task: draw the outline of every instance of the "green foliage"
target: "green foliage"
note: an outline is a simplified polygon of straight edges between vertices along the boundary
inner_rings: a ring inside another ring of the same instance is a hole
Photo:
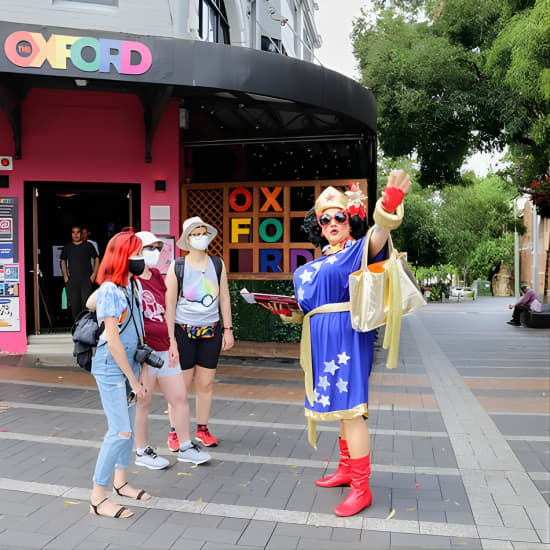
[[[481,279],[490,281],[497,272],[502,264],[512,265],[514,260],[514,239],[512,233],[507,233],[498,238],[489,238],[482,241],[477,245],[470,256],[467,267],[468,271],[468,275],[470,279]]]
[[[407,251],[409,263],[416,265],[430,265],[439,263],[444,260],[444,252],[442,248],[442,239],[437,217],[438,206],[433,199],[432,193],[420,189],[414,188],[412,192],[406,196],[404,203],[406,214],[400,227],[392,233],[392,239],[397,250]]]
[[[301,325],[285,324],[279,317],[271,313],[259,305],[247,303],[240,294],[241,288],[246,288],[252,292],[258,292],[288,295],[295,295],[292,281],[235,280],[230,280],[229,284],[235,340],[243,340],[265,342],[284,342],[295,343],[300,341],[301,333]]]
[[[373,91],[378,103],[379,141],[384,152],[391,156],[416,154],[420,164],[420,181],[423,186],[461,182],[459,170],[466,156],[473,151],[486,151],[508,145],[512,155],[526,172],[521,174],[522,183],[543,171],[539,166],[548,166],[550,158],[550,0],[485,0],[479,3],[468,0],[376,0],[374,13],[363,12],[355,21],[352,35],[354,51],[362,73],[362,83]]]
[[[519,173],[521,184],[526,185],[536,175],[544,172],[548,166],[550,157],[550,0],[537,0],[533,5],[520,11],[510,18],[492,44],[487,56],[486,72],[494,86],[503,89],[503,107],[500,113],[508,142],[516,146],[511,149],[513,158],[522,169]]]
[[[514,230],[514,219],[512,207],[512,201],[516,193],[515,189],[497,176],[490,176],[468,187],[458,186],[447,187],[441,193],[442,202],[439,213],[440,233],[447,260],[455,265],[460,267],[468,265],[470,256],[482,240],[499,238],[505,234]]]
[[[452,274],[457,275],[458,273],[457,269],[453,266],[448,264],[446,265],[439,264],[425,267],[419,267],[416,271],[416,276],[421,285],[430,287],[430,296],[428,297],[428,301],[439,301],[443,295],[448,296],[449,292],[449,286]]]

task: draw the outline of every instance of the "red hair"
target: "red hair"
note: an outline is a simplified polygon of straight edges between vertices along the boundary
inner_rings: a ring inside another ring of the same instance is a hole
[[[98,284],[108,281],[112,282],[118,285],[127,285],[129,272],[129,258],[140,250],[142,246],[141,239],[135,235],[135,231],[128,231],[124,230],[112,237],[108,243],[106,249],[104,256],[99,267],[97,279]]]

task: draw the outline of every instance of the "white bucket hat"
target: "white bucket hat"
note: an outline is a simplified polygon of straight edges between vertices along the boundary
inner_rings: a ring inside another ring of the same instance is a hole
[[[136,232],[136,236],[139,237],[142,242],[143,246],[144,247],[157,243],[162,243],[162,241],[155,235],[151,232],[147,231]]]
[[[188,251],[189,249],[188,237],[191,232],[198,227],[205,227],[207,231],[207,235],[209,236],[209,245],[216,236],[219,231],[213,226],[202,221],[201,217],[195,216],[188,219],[184,221],[183,226],[183,231],[176,244],[181,250]]]

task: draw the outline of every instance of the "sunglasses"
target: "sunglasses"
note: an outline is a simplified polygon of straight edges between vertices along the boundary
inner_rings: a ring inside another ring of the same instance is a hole
[[[333,219],[338,224],[345,224],[348,220],[348,216],[347,212],[343,211],[339,211],[332,216],[327,213],[322,214],[318,219],[318,222],[321,227],[328,226]]]
[[[145,250],[153,251],[158,250],[159,252],[162,251],[163,246],[154,246],[150,245],[145,247]]]

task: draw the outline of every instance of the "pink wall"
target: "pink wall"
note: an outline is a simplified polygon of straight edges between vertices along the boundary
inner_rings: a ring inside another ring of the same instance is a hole
[[[25,353],[27,344],[25,310],[23,188],[24,181],[66,181],[136,183],[141,184],[141,229],[150,230],[149,205],[169,205],[171,216],[170,224],[171,234],[179,236],[179,129],[178,104],[176,100],[170,102],[157,128],[152,147],[152,164],[145,164],[145,135],[142,106],[136,95],[80,91],[67,91],[32,89],[24,100],[22,108],[22,159],[14,162],[14,171],[1,173],[10,175],[9,189],[0,189],[0,197],[19,197],[19,259],[21,276],[20,293],[20,333],[0,332],[0,350],[12,353]],[[13,155],[12,131],[4,114],[0,112],[0,155]],[[166,192],[154,192],[155,179],[166,180]]]

